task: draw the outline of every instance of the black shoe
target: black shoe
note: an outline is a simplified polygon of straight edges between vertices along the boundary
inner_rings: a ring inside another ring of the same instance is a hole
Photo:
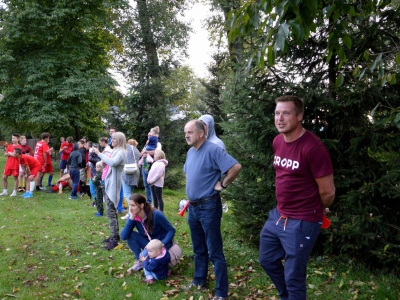
[[[110,238],[107,238],[103,240],[102,243],[106,243],[110,242]]]
[[[112,250],[116,247],[118,246],[118,242],[116,241],[110,240],[107,244],[107,245],[102,248],[105,250]]]

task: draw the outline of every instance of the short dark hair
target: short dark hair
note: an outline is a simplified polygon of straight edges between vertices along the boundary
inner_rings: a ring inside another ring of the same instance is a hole
[[[20,134],[16,133],[13,133],[12,136],[14,136],[18,138],[20,138]]]
[[[297,114],[304,113],[304,104],[303,100],[299,97],[295,95],[283,95],[285,96],[281,96],[275,99],[275,103],[277,104],[279,102],[293,102],[295,107],[295,111]]]
[[[14,152],[18,155],[21,155],[22,154],[22,150],[19,148],[14,148]]]
[[[41,135],[42,139],[50,138],[50,134],[46,132],[43,132]]]

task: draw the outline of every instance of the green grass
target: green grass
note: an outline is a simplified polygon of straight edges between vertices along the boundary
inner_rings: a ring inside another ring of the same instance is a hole
[[[214,284],[211,265],[209,290],[205,292],[196,291],[186,292],[181,291],[181,287],[191,282],[194,264],[188,257],[192,252],[189,231],[186,220],[178,215],[178,200],[185,198],[184,191],[164,190],[165,213],[177,230],[176,240],[181,247],[185,256],[179,265],[175,266],[171,277],[164,281],[157,281],[151,286],[145,284],[142,273],[127,274],[126,270],[134,263],[133,255],[124,242],[122,249],[110,251],[103,250],[101,242],[109,233],[107,219],[94,216],[95,210],[86,196],[78,201],[68,200],[69,191],[59,194],[36,193],[32,199],[0,197],[0,299],[139,299],[210,299],[213,294]],[[342,261],[338,258],[313,258],[308,265],[308,299],[399,299],[400,282],[393,274],[374,274],[360,265],[350,261]],[[224,249],[229,269],[230,299],[278,299],[277,294],[270,281],[258,264],[258,250],[248,244],[247,237],[239,237],[236,231],[236,224],[230,212],[223,214],[222,229],[224,240]],[[4,169],[5,157],[0,156],[0,170]],[[120,226],[121,230],[125,221],[121,220]],[[13,180],[9,177],[9,188]]]

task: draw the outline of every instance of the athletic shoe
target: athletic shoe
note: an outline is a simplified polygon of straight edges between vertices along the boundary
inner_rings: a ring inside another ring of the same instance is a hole
[[[76,196],[70,196],[69,199],[72,200],[78,200],[78,197]]]
[[[102,248],[105,250],[112,250],[118,246],[118,242],[111,240],[107,243],[107,245]]]
[[[200,285],[193,282],[190,283],[190,284],[183,288],[185,291],[192,290],[192,289],[195,290],[204,290],[206,289],[206,285]]]
[[[46,187],[40,186],[39,189],[42,190],[46,190]]]
[[[110,242],[110,238],[107,238],[103,240],[102,243],[106,243]]]
[[[20,196],[22,198],[28,195],[29,193],[30,192],[26,192]]]
[[[151,278],[147,279],[146,278],[146,282],[149,284],[153,284],[153,279],[152,278],[150,279]]]
[[[16,194],[18,193],[14,192],[9,196],[12,197],[16,197],[18,195]]]
[[[143,268],[142,263],[142,262],[138,260],[139,261],[136,261],[134,265],[130,268],[129,267],[128,271],[138,271],[142,269]]]
[[[126,215],[121,217],[122,220],[125,220],[129,218],[129,213],[127,214]]]
[[[27,195],[22,198],[26,198],[24,199],[28,198],[33,198],[33,193],[28,193]]]
[[[96,211],[95,216],[99,217],[103,217],[103,214],[102,214],[98,212],[97,213]]]
[[[7,192],[4,192],[0,194],[0,196],[7,196]]]

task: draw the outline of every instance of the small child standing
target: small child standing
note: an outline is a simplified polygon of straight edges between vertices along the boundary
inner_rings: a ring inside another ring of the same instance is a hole
[[[166,159],[165,154],[162,150],[156,149],[154,156],[154,162],[148,174],[147,182],[151,187],[153,197],[154,207],[162,211],[164,210],[164,202],[162,196],[165,174],[165,169],[169,162]]]
[[[147,283],[152,284],[153,280],[160,280],[165,279],[168,275],[168,267],[170,260],[170,254],[166,249],[161,241],[157,239],[152,239],[147,245],[145,250],[141,253],[140,260],[142,262]]]
[[[103,195],[102,178],[103,164],[101,161],[97,162],[95,166],[96,174],[92,177],[92,181],[95,187],[96,192],[95,203],[98,212],[94,214],[99,217],[102,217],[104,213],[103,202]]]

